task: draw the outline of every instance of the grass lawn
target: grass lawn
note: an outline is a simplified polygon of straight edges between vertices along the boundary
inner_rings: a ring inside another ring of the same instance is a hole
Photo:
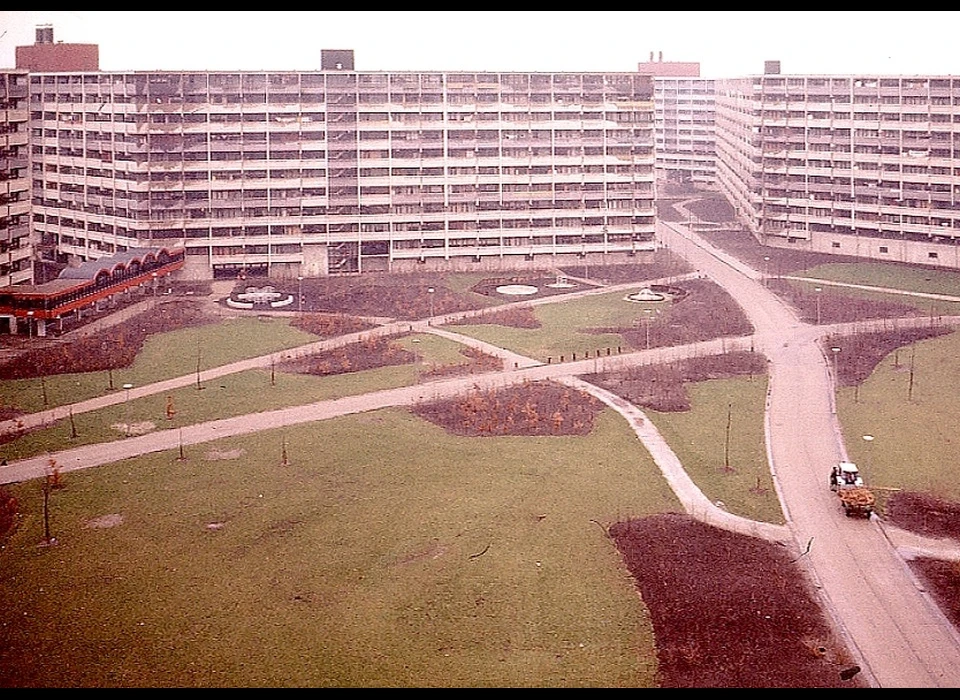
[[[838,394],[838,408],[848,453],[860,466],[866,483],[872,486],[929,492],[954,501],[960,500],[960,472],[957,468],[957,457],[960,440],[957,431],[957,417],[960,413],[960,333],[956,333],[920,342],[888,355],[860,388],[844,387]],[[873,435],[873,441],[864,440],[863,435]]]
[[[960,302],[955,302],[944,300],[893,293],[886,293],[841,286],[820,285],[817,282],[790,280],[789,283],[806,295],[808,303],[815,303],[816,288],[820,286],[825,303],[830,296],[846,299],[864,300],[896,303],[911,306],[926,315],[938,316],[945,315],[960,315]],[[923,293],[940,293],[923,291]]]
[[[949,270],[940,270],[877,262],[865,262],[861,263],[831,263],[817,266],[804,271],[800,275],[807,277],[917,292],[960,296],[960,272]]]
[[[51,495],[51,526],[58,545],[44,548],[39,481],[13,485],[26,516],[0,556],[0,683],[4,686],[522,686],[653,686],[656,663],[650,621],[618,553],[601,528],[624,518],[679,509],[679,504],[622,417],[607,408],[590,436],[557,438],[458,438],[397,408],[284,429],[290,464],[281,464],[278,432],[196,446],[184,462],[170,451],[67,475],[66,488]]]
[[[629,347],[621,335],[616,333],[595,333],[585,332],[592,328],[627,326],[643,322],[646,307],[661,310],[662,314],[656,314],[657,323],[668,322],[670,305],[662,303],[640,303],[625,301],[626,291],[578,298],[556,303],[533,306],[532,311],[541,324],[539,329],[526,329],[490,324],[458,325],[449,327],[453,331],[488,342],[545,362],[549,358],[557,359],[562,355],[570,359],[575,352],[581,357],[587,352],[594,353],[599,349],[622,347],[625,351]],[[638,290],[643,286],[638,282]]]
[[[713,502],[722,501],[728,511],[747,518],[779,524],[785,522],[769,469],[765,443],[764,416],[767,383],[765,375],[751,378],[720,379],[688,384],[692,409],[684,412],[661,412],[645,409],[645,413],[677,455],[687,472],[708,499]],[[728,439],[728,416],[730,426]]]
[[[290,326],[286,317],[224,319],[214,324],[181,329],[149,337],[131,366],[112,371],[113,385],[116,391],[126,382],[139,386],[196,372],[199,352],[200,371],[241,360],[320,341],[317,337]],[[78,374],[55,375],[40,379],[0,381],[0,401],[18,406],[23,412],[32,413],[48,408],[76,402],[109,393],[111,372],[104,371]],[[42,401],[46,392],[47,405]]]
[[[386,367],[325,377],[282,372],[268,368],[243,371],[202,383],[199,391],[195,384],[73,416],[73,426],[67,418],[47,428],[30,432],[18,439],[0,446],[0,458],[11,461],[81,445],[115,440],[126,436],[126,425],[142,425],[145,432],[181,427],[211,420],[303,404],[414,384],[418,381],[419,372],[432,366],[467,362],[467,358],[458,352],[462,345],[432,334],[412,334],[393,341],[423,357],[421,363]],[[175,414],[168,420],[166,416],[167,403],[171,400]],[[176,341],[176,334],[167,334],[169,341]],[[69,376],[86,378],[86,374]]]

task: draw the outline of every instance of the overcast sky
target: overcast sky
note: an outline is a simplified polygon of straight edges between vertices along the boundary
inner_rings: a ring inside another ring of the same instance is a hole
[[[0,67],[15,67],[15,47],[34,43],[37,24],[53,24],[55,41],[99,44],[101,70],[319,70],[321,49],[354,49],[356,70],[431,71],[632,71],[654,51],[666,61],[695,61],[701,63],[701,76],[712,78],[762,74],[765,60],[780,60],[783,73],[874,74],[960,74],[960,51],[956,50],[960,27],[960,12],[367,12],[128,12],[0,11]]]

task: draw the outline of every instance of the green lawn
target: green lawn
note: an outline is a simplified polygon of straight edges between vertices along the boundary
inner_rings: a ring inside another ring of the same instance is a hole
[[[649,618],[614,546],[601,528],[623,518],[679,509],[675,498],[624,420],[608,408],[588,438],[458,438],[397,408],[192,447],[183,462],[172,451],[66,475],[66,489],[52,493],[50,519],[57,546],[39,547],[43,532],[39,482],[14,485],[25,516],[0,556],[0,684],[7,686],[388,686],[653,687],[657,662]],[[94,527],[111,514],[123,520],[111,527]],[[287,445],[288,466],[281,465],[282,445]]]
[[[848,283],[882,287],[907,291],[960,296],[960,272],[948,270],[939,270],[878,262],[859,262],[857,263],[830,263],[814,267],[802,272],[802,276]]]
[[[752,378],[712,380],[688,385],[691,401],[691,410],[683,412],[644,411],[677,455],[687,472],[708,499],[713,502],[722,501],[728,511],[747,518],[780,524],[785,522],[769,469],[765,444],[764,417],[767,383],[765,375]]]
[[[957,418],[960,414],[960,333],[923,341],[890,354],[858,390],[849,386],[838,393],[838,408],[848,453],[860,465],[867,485],[925,491],[956,501],[960,499],[960,472],[957,468],[958,447]],[[863,435],[873,435],[873,441],[864,440]]]
[[[422,359],[419,363],[386,367],[325,377],[288,373],[268,368],[243,371],[201,383],[202,390],[193,384],[168,392],[156,394],[94,411],[74,415],[72,424],[68,417],[44,429],[32,431],[18,439],[0,446],[0,458],[11,461],[76,446],[114,440],[126,436],[126,425],[142,425],[144,430],[170,429],[221,418],[259,412],[414,384],[418,381],[419,373],[433,366],[466,362],[467,358],[458,352],[462,345],[432,334],[412,334],[394,340],[400,345],[420,355]],[[169,400],[176,414],[168,420],[166,413]],[[179,336],[167,333],[166,341],[175,342]],[[58,386],[69,388],[70,384],[65,381]],[[70,375],[88,380],[87,375]]]
[[[158,334],[149,337],[130,367],[107,372],[55,375],[40,379],[0,381],[0,399],[5,405],[14,404],[27,413],[76,402],[109,393],[111,373],[115,391],[127,382],[139,386],[196,372],[199,357],[201,371],[240,360],[256,357],[318,341],[318,337],[291,327],[287,318],[253,318],[223,319],[217,323]],[[47,401],[44,405],[44,391]]]
[[[546,304],[532,307],[533,313],[542,325],[537,329],[526,329],[488,324],[477,324],[449,326],[450,330],[491,343],[544,362],[551,358],[556,361],[562,354],[569,360],[575,352],[581,358],[588,352],[592,355],[598,350],[605,352],[608,347],[613,351],[618,347],[627,350],[629,346],[619,333],[590,333],[589,329],[624,326],[644,322],[645,309],[661,310],[663,314],[653,314],[656,323],[668,322],[669,305],[661,303],[637,303],[623,300],[629,292],[617,292],[577,298],[559,303]],[[639,282],[636,289],[643,288]]]

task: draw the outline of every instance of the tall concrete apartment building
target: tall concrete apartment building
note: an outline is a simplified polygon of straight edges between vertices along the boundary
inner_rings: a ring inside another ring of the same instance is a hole
[[[719,186],[749,229],[763,244],[876,259],[960,268],[960,78],[951,76],[819,75],[780,75],[778,66],[768,67],[768,72],[758,76],[716,81],[716,124]]]
[[[28,101],[28,75],[26,71],[7,70],[0,72],[0,287],[14,284],[29,283],[33,282],[33,252],[31,243],[30,208]]]
[[[328,51],[316,72],[32,72],[29,77],[32,172],[33,226],[43,258],[70,265],[138,247],[184,246],[186,278],[232,277],[242,273],[286,277],[425,269],[505,269],[593,260],[624,260],[655,248],[653,79],[636,73],[365,72],[353,70],[353,51]]]
[[[714,80],[700,78],[700,63],[663,61],[661,54],[656,62],[652,51],[649,62],[638,63],[638,73],[654,77],[656,163],[655,168],[658,179],[692,184],[706,188],[714,188],[716,181],[716,154],[714,128]]]

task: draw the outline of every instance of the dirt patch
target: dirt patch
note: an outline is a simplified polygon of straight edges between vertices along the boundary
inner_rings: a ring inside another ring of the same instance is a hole
[[[309,313],[293,319],[290,325],[294,327],[317,336],[322,339],[326,339],[363,331],[376,327],[375,324],[351,316],[339,314]]]
[[[433,314],[437,315],[483,308],[476,299],[454,290],[446,283],[444,274],[397,274],[365,273],[360,277],[346,275],[318,278],[305,278],[299,284],[299,289],[302,293],[302,310],[310,313],[344,314],[360,317],[373,317],[408,320],[423,319]],[[236,284],[234,292],[241,292],[248,286],[274,285],[279,292],[297,296],[299,283],[295,280],[286,282],[268,278],[249,278]]]
[[[747,335],[753,332],[753,327],[736,301],[715,283],[705,279],[691,279],[679,284],[670,286],[651,285],[651,290],[668,294],[671,299],[668,313],[652,316],[650,320],[639,319],[629,326],[598,327],[581,330],[593,333],[611,333],[620,334],[630,347],[637,349],[674,346],[722,337]]]
[[[122,514],[114,513],[98,517],[88,521],[84,525],[84,527],[94,529],[103,529],[115,527],[121,525],[124,521]]]
[[[928,537],[939,538],[952,538],[960,541],[960,503],[951,502],[927,493],[913,492],[896,492],[887,499],[884,508],[884,518],[896,526]]]
[[[838,641],[805,578],[782,546],[715,528],[679,514],[663,514],[614,524],[608,529],[652,617],[659,664],[658,683],[661,687],[696,687],[735,688],[866,687],[843,645]]]
[[[927,327],[863,333],[850,336],[831,336],[823,339],[823,345],[831,355],[836,354],[835,358],[838,382],[841,386],[856,386],[863,383],[872,373],[878,364],[892,352],[897,354],[899,349],[919,341],[951,333],[954,329],[944,326],[931,326]],[[894,360],[896,366],[900,366],[900,355],[896,354]],[[839,352],[832,352],[833,347],[841,348]],[[905,356],[902,361],[909,362]]]
[[[693,272],[694,268],[683,259],[667,250],[661,249],[648,259],[641,258],[635,263],[623,263],[604,265],[564,266],[560,272],[572,277],[582,277],[592,280],[597,280],[606,284],[621,284],[633,282],[640,282],[663,279]]]
[[[471,347],[464,347],[458,352],[467,358],[468,362],[442,365],[432,365],[421,372],[419,377],[421,381],[434,379],[442,377],[459,376],[470,374],[497,371],[503,369],[503,360],[497,357]]]
[[[461,319],[450,324],[451,326],[462,325],[488,324],[527,329],[537,329],[542,325],[530,307],[515,307],[514,308],[496,309],[485,311],[480,314]]]
[[[462,396],[419,404],[411,409],[413,413],[442,427],[454,434],[473,437],[511,435],[536,436],[585,435],[591,431],[596,417],[604,407],[600,401],[585,393],[551,381],[525,383],[519,386],[488,390],[476,389]]]
[[[434,543],[429,547],[423,550],[405,556],[399,559],[396,563],[398,565],[405,565],[427,560],[434,560],[439,558],[445,554],[447,549],[438,543]]]
[[[280,366],[286,371],[319,376],[326,376],[412,363],[418,361],[418,355],[406,349],[387,338],[378,337],[364,340],[337,348],[322,351],[300,358],[283,362]]]
[[[922,582],[949,621],[960,629],[960,562],[925,558],[917,558],[909,562],[910,567]]]
[[[206,312],[202,300],[177,299],[175,303],[162,303],[133,318],[107,328],[93,336],[85,337],[70,342],[48,341],[23,352],[15,358],[0,364],[0,380],[33,378],[68,373],[77,373],[117,369],[130,366],[141,349],[144,342],[150,335],[213,322],[215,318]]]
[[[746,230],[735,224],[728,229],[718,230],[698,230],[698,234],[713,244],[738,258],[755,269],[772,277],[777,277],[796,273],[823,264],[850,262],[862,262],[861,258],[849,256],[772,247],[763,245]],[[696,204],[690,203],[687,208],[695,208]]]
[[[129,436],[146,434],[152,431],[156,428],[156,424],[149,421],[142,422],[129,424],[121,423],[112,424],[111,427],[115,430]]]
[[[862,298],[844,293],[843,288],[825,286],[818,292],[785,279],[768,279],[767,287],[796,310],[801,319],[808,323],[844,323],[876,319],[890,319],[920,316],[924,314],[916,307],[901,302]]]
[[[765,375],[767,360],[762,354],[747,352],[734,352],[720,355],[694,358],[668,363],[630,367],[624,370],[597,375],[585,375],[584,379],[621,396],[637,406],[663,412],[690,411],[689,395],[686,388],[688,383],[728,377]]]
[[[540,273],[487,278],[476,284],[471,288],[472,292],[493,298],[505,303],[517,302],[521,297],[502,293],[499,288],[511,286],[528,286],[536,290],[532,293],[522,294],[522,300],[526,300],[572,293],[596,288],[600,285],[577,280],[567,282],[570,286],[557,286],[558,274],[545,274],[541,271]]]
[[[230,450],[221,450],[217,449],[211,450],[205,453],[204,458],[209,461],[222,460],[231,460],[238,459],[246,452],[241,448]]]

